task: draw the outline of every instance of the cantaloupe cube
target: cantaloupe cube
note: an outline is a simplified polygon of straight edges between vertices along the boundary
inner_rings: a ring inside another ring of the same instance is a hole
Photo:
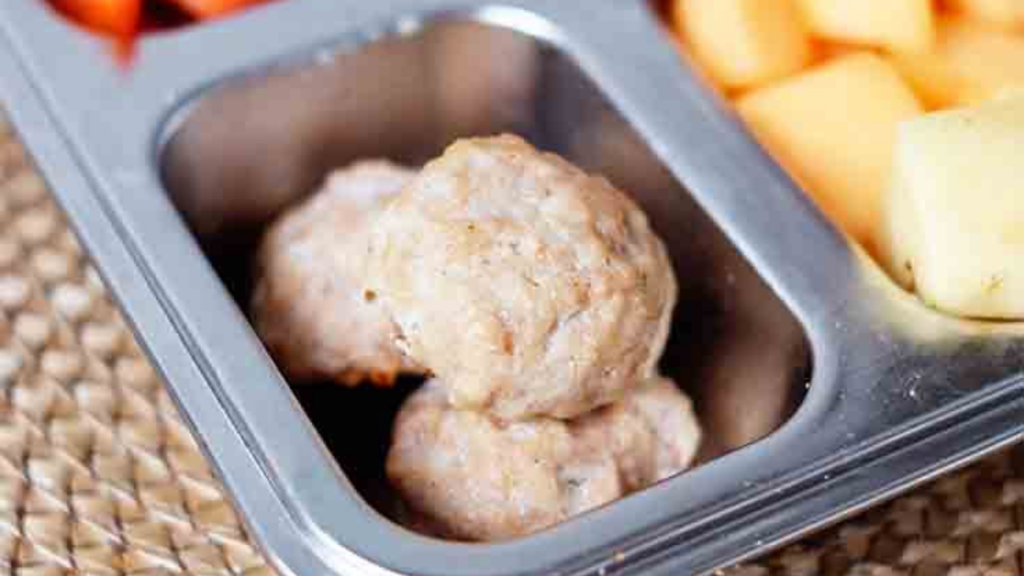
[[[867,51],[835,60],[773,85],[749,93],[736,102],[739,113],[766,148],[795,178],[839,226],[874,253],[880,222],[881,196],[889,177],[897,123],[922,113],[921,106],[894,68],[881,57]]]
[[[809,62],[811,55],[810,43],[792,0],[674,0],[672,7],[672,19],[677,30],[682,34],[702,67],[720,84],[729,89],[752,87],[796,72]]]
[[[946,0],[947,4],[952,8],[961,12],[970,17],[987,21],[1011,30],[1024,30],[1024,3],[1020,0]]]
[[[864,47],[848,44],[841,44],[829,42],[822,42],[815,45],[815,60],[821,62],[832,60],[858,53],[864,52]]]
[[[886,266],[904,286],[915,289],[923,300],[939,309],[958,315],[981,318],[1024,319],[1024,178],[1024,98],[990,102],[974,107],[934,113],[904,123],[899,128],[892,185],[885,201],[886,231],[883,252]]]
[[[812,35],[834,41],[852,43],[887,49],[896,49],[906,51],[924,51],[930,48],[934,39],[934,17],[930,0],[799,0],[799,5]]]
[[[935,48],[927,53],[901,53],[894,56],[894,62],[927,106],[932,109],[970,105],[986,101],[1005,89],[1024,87],[1024,36],[1011,34],[981,23],[962,18],[943,18],[938,27],[938,38]]]

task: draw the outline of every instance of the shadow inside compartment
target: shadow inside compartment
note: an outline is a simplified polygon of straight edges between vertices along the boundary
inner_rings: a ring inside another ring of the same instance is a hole
[[[603,175],[636,198],[669,249],[681,290],[670,341],[660,367],[692,396],[707,437],[700,458],[704,462],[764,437],[787,420],[804,397],[811,368],[809,346],[801,326],[577,65],[555,49],[522,34],[477,23],[449,21],[431,24],[413,36],[386,38],[355,52],[318,59],[318,63],[228,82],[198,104],[166,150],[163,169],[166,187],[241,309],[249,308],[252,256],[264,225],[317,187],[331,169],[365,157],[385,157],[415,166],[437,155],[456,137],[514,131],[544,150],[554,151],[587,171]],[[419,380],[403,379],[393,389],[349,388],[327,384],[293,386],[295,395],[353,485],[370,504],[393,518],[393,498],[389,493],[383,467],[395,413]]]

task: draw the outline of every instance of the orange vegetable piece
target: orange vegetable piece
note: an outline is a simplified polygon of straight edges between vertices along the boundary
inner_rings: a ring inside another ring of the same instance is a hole
[[[142,0],[51,0],[54,7],[76,22],[94,31],[108,35],[129,43],[134,37],[138,29],[142,8]]]
[[[192,16],[199,19],[207,19],[221,16],[264,1],[265,0],[169,0],[174,4]]]

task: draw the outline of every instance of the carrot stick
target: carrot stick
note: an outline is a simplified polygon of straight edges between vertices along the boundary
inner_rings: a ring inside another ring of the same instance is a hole
[[[54,6],[73,20],[95,31],[111,36],[121,41],[131,41],[137,33],[141,12],[141,0],[51,0]]]
[[[199,19],[207,19],[217,17],[263,1],[264,0],[169,0],[173,3],[189,14]]]

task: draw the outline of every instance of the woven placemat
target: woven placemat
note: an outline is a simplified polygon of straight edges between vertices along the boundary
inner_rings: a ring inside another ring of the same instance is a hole
[[[271,576],[273,572],[253,545],[150,364],[145,358],[38,175],[29,167],[24,150],[0,120],[0,573],[18,576],[166,574]],[[736,574],[889,574],[928,575],[934,574],[1024,576],[1024,450],[1018,448],[1001,454],[764,559],[730,570]]]

